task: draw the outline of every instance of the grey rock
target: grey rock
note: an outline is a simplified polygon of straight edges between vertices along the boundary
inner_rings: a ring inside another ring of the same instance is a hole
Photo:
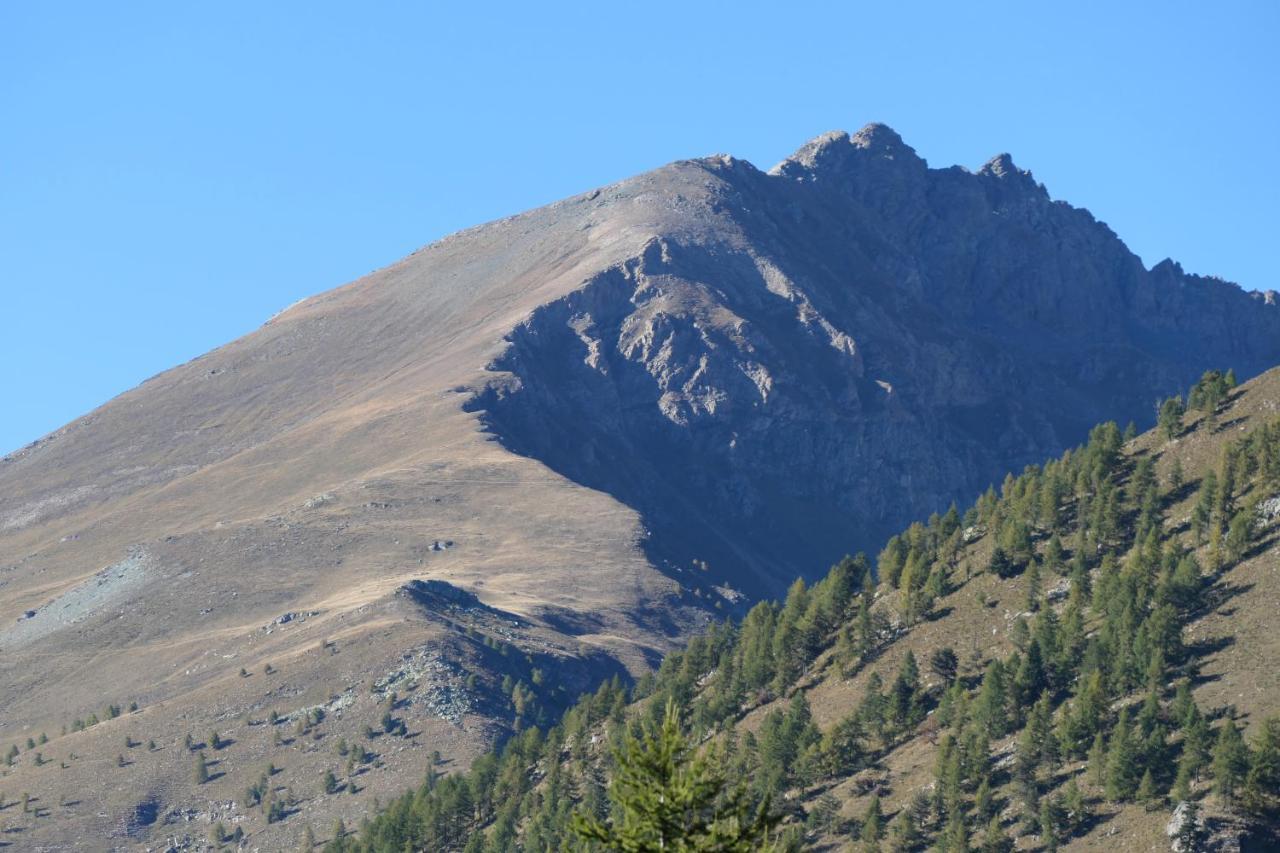
[[[1261,501],[1257,504],[1256,514],[1260,522],[1269,523],[1280,517],[1280,495],[1276,495]]]
[[[656,563],[678,568],[705,560],[714,579],[772,595],[798,574],[816,575],[850,549],[872,549],[909,521],[972,499],[992,481],[1080,442],[1100,420],[1151,422],[1151,399],[1183,390],[1207,367],[1230,367],[1251,376],[1280,360],[1280,314],[1268,300],[1221,280],[1190,275],[1170,260],[1147,270],[1110,229],[1085,211],[1052,199],[1044,187],[1003,153],[974,173],[958,168],[932,169],[889,128],[873,124],[856,133],[824,133],[766,174],[734,158],[707,158],[653,174],[676,213],[635,257],[590,276],[580,289],[536,309],[508,338],[507,351],[490,366],[497,377],[472,404],[507,446],[641,510],[650,532],[645,546]],[[677,191],[676,169],[700,171],[706,192],[696,201]]]

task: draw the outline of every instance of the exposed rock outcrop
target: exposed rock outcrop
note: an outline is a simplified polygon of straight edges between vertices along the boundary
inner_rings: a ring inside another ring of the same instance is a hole
[[[538,309],[510,335],[508,351],[491,366],[501,374],[475,403],[505,444],[640,510],[650,530],[650,557],[700,584],[703,562],[710,566],[709,581],[739,584],[758,594],[776,592],[797,574],[816,574],[849,547],[873,548],[887,531],[973,495],[994,479],[1080,441],[1093,423],[1110,418],[1148,423],[1157,397],[1180,391],[1206,367],[1230,365],[1249,376],[1280,360],[1280,314],[1265,298],[1221,281],[1188,275],[1168,261],[1148,271],[1111,231],[1085,211],[1056,201],[1005,153],[973,173],[957,168],[933,170],[889,128],[872,124],[855,134],[830,133],[813,140],[767,174],[727,157],[695,162],[706,174],[707,197],[683,209],[689,223],[653,237],[638,255],[590,278],[583,287]]]

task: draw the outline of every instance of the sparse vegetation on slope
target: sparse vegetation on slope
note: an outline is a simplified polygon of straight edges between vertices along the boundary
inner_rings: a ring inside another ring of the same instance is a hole
[[[429,780],[351,837],[331,842],[329,850],[560,850],[574,843],[571,815],[594,826],[624,826],[626,806],[608,796],[609,781],[632,771],[622,744],[658,723],[667,706],[684,708],[688,738],[714,752],[729,778],[743,780],[751,806],[775,806],[784,828],[782,843],[816,848],[990,850],[1086,843],[1108,821],[1130,838],[1158,835],[1171,807],[1179,803],[1174,837],[1273,831],[1280,801],[1280,717],[1254,716],[1246,739],[1235,707],[1200,702],[1204,665],[1231,637],[1189,637],[1188,627],[1244,592],[1230,579],[1232,569],[1271,547],[1277,536],[1267,499],[1280,492],[1280,420],[1259,421],[1237,437],[1223,436],[1219,419],[1231,388],[1219,392],[1215,373],[1192,389],[1196,421],[1125,443],[1116,424],[1098,426],[1085,446],[1008,479],[961,516],[954,508],[889,540],[872,574],[866,557],[846,558],[812,588],[797,580],[782,604],[760,603],[739,623],[723,623],[694,639],[630,692],[616,681],[583,700],[550,731],[528,730],[463,774]],[[1170,443],[1185,432],[1206,432],[1218,454],[1207,460],[1202,447],[1184,462]],[[1280,710],[1273,686],[1267,711]],[[1186,520],[1176,512],[1190,503],[1195,509]]]

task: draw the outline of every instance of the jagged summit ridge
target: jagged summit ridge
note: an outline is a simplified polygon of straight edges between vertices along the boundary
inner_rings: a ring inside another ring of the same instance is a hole
[[[1031,172],[1015,165],[1012,156],[1008,153],[1001,153],[992,158],[982,166],[978,173],[980,177],[994,178],[1007,192],[1011,190],[1032,197],[1048,199],[1048,193],[1044,186],[1035,180]]]
[[[846,191],[857,193],[867,186],[894,183],[903,188],[923,189],[922,176],[932,171],[925,160],[888,125],[872,122],[853,134],[840,130],[826,132],[807,142],[793,154],[769,170],[768,175],[836,186]],[[1048,192],[1029,171],[1018,167],[1009,153],[1001,153],[991,157],[975,174],[963,169],[940,170],[955,171],[997,181],[998,197],[1003,203],[1018,196],[1048,200]]]
[[[911,168],[923,168],[925,163],[897,132],[885,124],[871,123],[853,134],[839,130],[826,132],[809,141],[790,156],[770,170],[769,174],[814,178],[823,174],[837,174],[876,160],[898,161]]]
[[[993,157],[979,170],[979,174],[990,175],[1001,178],[1021,176],[1023,175],[1030,176],[1030,172],[1019,169],[1014,163],[1011,154],[1004,152]]]
[[[506,445],[641,510],[651,534],[645,545],[657,565],[710,565],[709,576],[763,593],[838,556],[851,542],[872,548],[884,531],[971,496],[992,478],[1078,442],[1093,423],[1110,418],[1149,420],[1149,399],[1183,388],[1206,367],[1230,363],[1249,376],[1280,359],[1280,324],[1275,313],[1228,285],[1164,269],[1153,275],[1108,228],[1083,210],[1049,200],[1044,188],[1003,153],[978,170],[932,169],[890,127],[874,123],[859,131],[822,133],[768,173],[696,161],[712,175],[697,220],[652,239],[631,259],[586,281],[580,291],[538,310],[509,336],[507,354],[493,365],[502,380],[473,404]]]

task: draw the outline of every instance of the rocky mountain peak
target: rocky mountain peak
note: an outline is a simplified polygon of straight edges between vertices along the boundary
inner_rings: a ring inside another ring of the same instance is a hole
[[[492,366],[496,381],[471,404],[505,446],[640,511],[649,534],[644,544],[651,561],[679,576],[687,568],[755,595],[777,593],[781,584],[856,547],[875,548],[887,530],[977,493],[991,480],[1080,441],[1097,421],[1149,418],[1147,400],[1183,389],[1207,367],[1227,365],[1248,376],[1280,359],[1280,319],[1230,285],[1163,269],[1150,274],[1109,228],[1068,204],[1047,204],[1047,191],[1005,152],[976,171],[931,168],[889,126],[872,123],[853,134],[835,130],[813,138],[768,174],[743,175],[715,212],[723,221],[670,229],[628,260],[591,278],[570,296],[539,308],[507,338],[509,348]],[[870,469],[897,474],[868,479]]]
[[[1031,172],[1016,166],[1011,155],[1006,152],[998,154],[987,161],[978,172],[980,176],[997,179],[1008,187],[1016,187],[1037,192],[1038,194],[1047,195],[1042,185],[1037,182]]]
[[[915,155],[914,150],[904,142],[899,134],[885,123],[869,123],[850,137],[850,142],[856,147],[890,157],[901,156],[905,154]]]
[[[980,169],[980,174],[989,175],[1002,178],[1022,174],[1030,174],[1019,169],[1014,163],[1011,154],[1006,152],[995,155]]]
[[[894,162],[913,169],[923,169],[926,163],[902,139],[898,133],[888,126],[880,123],[870,123],[851,136],[847,131],[829,131],[812,139],[772,170],[772,174],[811,180],[841,176]]]

